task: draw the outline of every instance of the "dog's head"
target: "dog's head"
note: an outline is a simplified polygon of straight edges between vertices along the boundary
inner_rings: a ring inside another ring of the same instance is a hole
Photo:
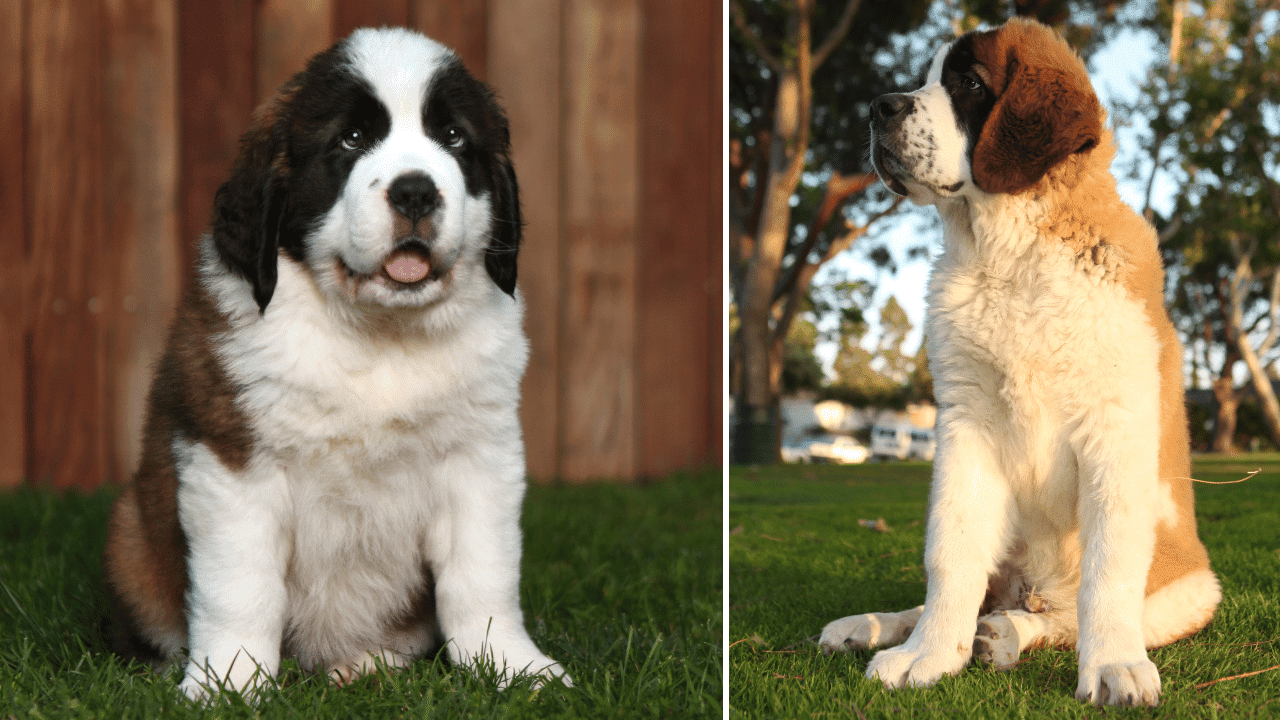
[[[490,90],[470,75],[453,52],[416,32],[399,29],[362,29],[311,60],[261,111],[242,141],[242,150],[229,180],[218,190],[214,209],[212,241],[224,266],[248,280],[259,309],[265,311],[276,289],[279,255],[305,265],[326,294],[352,304],[400,308],[424,307],[450,295],[455,284],[489,279],[503,292],[514,295],[521,224],[516,178],[509,158],[509,124]]]
[[[1054,167],[1075,153],[1087,152],[1098,144],[1103,134],[1103,113],[1081,60],[1053,30],[1031,20],[1015,19],[994,30],[967,33],[936,54],[923,87],[911,93],[879,96],[872,103],[872,160],[878,174],[890,189],[921,204],[968,193],[971,188],[987,193],[1018,193],[1035,185]]]

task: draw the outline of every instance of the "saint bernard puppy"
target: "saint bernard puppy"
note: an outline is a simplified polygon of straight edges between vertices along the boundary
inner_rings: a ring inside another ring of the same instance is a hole
[[[879,175],[894,192],[939,209],[946,238],[929,280],[926,334],[938,405],[938,444],[927,519],[925,604],[910,611],[849,616],[826,625],[819,639],[825,652],[902,644],[876,653],[865,673],[890,688],[931,685],[976,657],[998,667],[1011,666],[1026,648],[1075,645],[1078,655],[1077,699],[1100,704],[1157,704],[1161,679],[1146,650],[1189,636],[1208,624],[1221,597],[1196,529],[1182,382],[1182,352],[1163,305],[1163,272],[1155,232],[1119,198],[1110,170],[1114,142],[1082,62],[1053,31],[1033,21],[1013,20],[996,30],[965,34],[936,55],[924,87],[912,93],[880,96],[872,104],[872,160]]]
[[[529,638],[519,606],[520,514],[525,485],[524,453],[516,406],[528,352],[515,276],[521,221],[507,122],[491,91],[470,75],[450,49],[403,29],[362,29],[316,57],[262,108],[245,136],[230,178],[217,192],[211,234],[204,239],[197,276],[180,308],[151,391],[141,467],[114,507],[103,559],[119,618],[113,636],[120,651],[187,662],[181,689],[195,699],[226,689],[251,691],[277,672],[283,655],[344,684],[382,664],[401,668],[443,640],[452,661],[465,667],[492,661],[504,684],[520,673],[569,679]]]

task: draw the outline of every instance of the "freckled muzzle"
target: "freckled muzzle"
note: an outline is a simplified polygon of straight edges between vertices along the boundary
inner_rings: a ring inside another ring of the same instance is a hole
[[[911,178],[911,173],[900,157],[901,148],[900,136],[904,119],[914,110],[914,100],[909,96],[902,94],[887,94],[878,97],[871,102],[871,130],[872,136],[871,155],[874,168],[889,189],[899,195],[906,196],[908,192],[903,180]]]

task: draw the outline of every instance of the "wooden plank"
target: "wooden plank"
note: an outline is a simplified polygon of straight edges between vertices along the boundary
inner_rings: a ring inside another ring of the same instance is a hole
[[[103,295],[102,318],[106,327],[108,429],[113,432],[111,478],[123,479],[135,470],[139,454],[146,396],[153,366],[160,355],[178,297],[182,273],[178,225],[176,0],[107,0],[105,22],[105,135],[107,148],[104,191],[108,277],[114,286]]]
[[[26,372],[26,342],[28,326],[24,302],[27,272],[26,208],[24,198],[24,153],[11,146],[10,151],[0,154],[0,489],[17,486],[26,476]],[[24,83],[25,67],[23,54],[25,2],[7,2],[0,5],[0,67],[10,68],[9,72],[0,73],[0,126],[10,138],[24,138],[26,117]]]
[[[711,165],[713,186],[709,225],[716,238],[712,244],[709,310],[711,321],[709,360],[711,368],[711,391],[709,396],[708,412],[710,445],[708,463],[727,468],[724,421],[727,413],[725,385],[727,350],[725,331],[727,308],[724,285],[727,230],[725,213],[727,193],[725,169],[726,165],[725,148],[728,136],[724,107],[724,91],[727,79],[724,74],[724,40],[728,31],[722,3],[712,2],[712,41],[709,48],[711,69],[711,108],[708,132],[712,138]]]
[[[335,0],[332,26],[336,40],[345,37],[358,27],[405,26],[409,24],[408,0]]]
[[[28,5],[27,70],[30,85],[27,170],[30,216],[31,333],[28,407],[29,411],[28,477],[37,483],[50,482],[58,487],[92,487],[106,477],[107,436],[104,397],[103,336],[100,311],[102,303],[101,269],[106,259],[103,247],[103,126],[101,6],[97,0],[77,0],[56,3],[32,2]]]
[[[719,197],[714,184],[711,146],[719,137],[709,134],[713,83],[709,46],[719,28],[713,28],[710,3],[687,3],[682,0],[643,0],[645,28],[642,50],[641,96],[641,213],[637,286],[638,331],[637,384],[645,390],[637,395],[638,473],[642,476],[662,476],[674,470],[702,466],[708,461],[711,323],[708,293],[712,277],[712,247],[721,242],[719,228],[711,226],[709,208]]]
[[[635,414],[637,159],[638,56],[640,27],[638,0],[566,0],[564,15],[564,226],[561,273],[563,298],[560,337],[562,478],[572,481],[633,478],[636,469]]]
[[[434,0],[410,0],[408,10],[409,26],[454,49],[471,73],[482,80],[487,79],[488,44],[488,0],[454,0],[444,3]],[[498,3],[517,17],[544,24],[558,19],[558,12],[550,15],[534,15],[547,5],[542,2],[522,3]],[[523,43],[516,35],[505,34],[500,39]],[[495,22],[501,22],[504,28],[511,26],[510,18],[495,18]],[[533,47],[536,56],[544,53]]]
[[[253,13],[255,0],[202,0],[202,2],[178,2],[180,229],[184,274],[188,279],[192,276],[199,238],[208,230],[213,199],[217,188],[226,180],[238,151],[239,137],[248,127],[253,112],[255,70]]]
[[[282,84],[302,69],[309,58],[329,47],[333,43],[334,0],[261,0],[255,20],[256,46],[256,104],[260,104],[271,98]]]
[[[537,480],[552,480],[559,472],[559,373],[558,346],[560,305],[561,207],[561,47],[560,0],[490,0],[488,76],[508,114],[511,128],[513,161],[520,185],[525,226],[519,261],[519,285],[526,304],[525,328],[530,340],[530,359],[524,382],[521,408],[529,476]]]

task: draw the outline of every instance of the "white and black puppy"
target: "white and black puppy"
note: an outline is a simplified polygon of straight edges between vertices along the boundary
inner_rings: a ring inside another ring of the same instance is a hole
[[[256,116],[228,182],[216,194],[212,233],[203,240],[197,278],[185,296],[152,387],[141,467],[114,507],[105,552],[105,574],[118,606],[120,647],[176,659],[189,652],[182,690],[194,699],[224,687],[251,691],[288,656],[343,683],[371,670],[376,660],[399,668],[443,641],[453,662],[468,666],[490,657],[507,681],[519,673],[566,677],[558,664],[539,651],[525,630],[518,595],[525,465],[518,415],[519,388],[528,353],[515,272],[522,224],[506,120],[491,91],[471,76],[451,50],[413,31],[364,29],[315,57]]]
[[[1076,698],[1100,704],[1156,704],[1161,680],[1145,650],[1191,635],[1211,621],[1221,593],[1196,530],[1182,381],[1182,351],[1163,304],[1163,269],[1154,230],[1120,199],[1109,169],[1115,147],[1083,63],[1053,31],[1032,21],[1014,20],[995,30],[966,34],[936,55],[925,86],[912,93],[882,96],[872,103],[872,160],[882,180],[897,193],[937,208],[944,223],[944,246],[929,279],[926,336],[939,413],[925,549],[926,603],[910,611],[849,616],[826,625],[819,642],[826,651],[903,644],[875,654],[866,672],[890,688],[931,685],[976,657],[1001,666],[1011,666],[1025,649],[1046,645],[1077,647],[1079,669]]]

